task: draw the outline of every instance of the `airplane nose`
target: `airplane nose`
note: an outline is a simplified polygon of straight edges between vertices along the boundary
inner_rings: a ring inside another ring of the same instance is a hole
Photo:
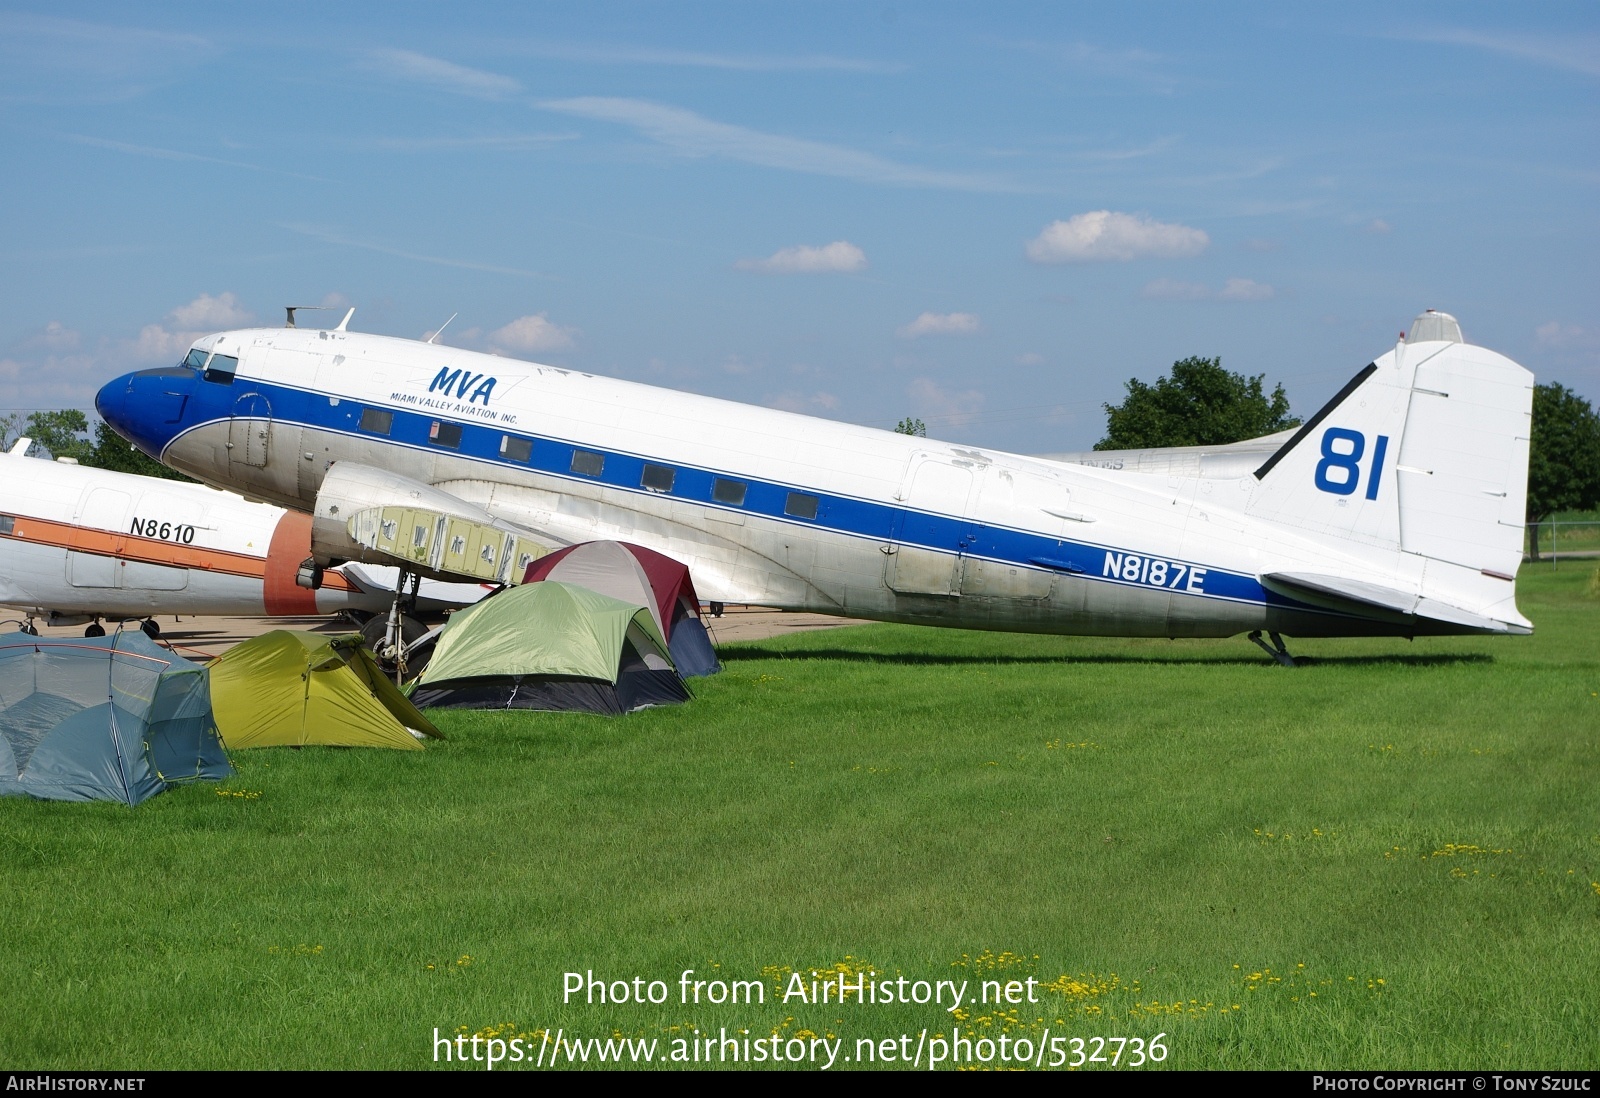
[[[125,375],[106,383],[97,393],[95,399],[96,414],[121,436],[128,437],[127,424],[127,412],[128,394],[132,384],[132,375]]]

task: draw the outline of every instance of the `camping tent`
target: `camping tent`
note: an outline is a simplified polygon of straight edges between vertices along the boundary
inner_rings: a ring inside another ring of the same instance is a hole
[[[551,580],[576,584],[626,602],[641,603],[649,609],[660,632],[667,640],[676,669],[684,677],[710,675],[722,670],[699,614],[699,602],[687,567],[673,558],[630,542],[594,541],[563,548],[530,563],[523,583]]]
[[[509,588],[451,617],[410,697],[420,707],[503,708],[586,711],[617,715],[648,706],[684,702],[690,697],[670,658],[668,648],[647,609],[571,584],[549,581]]]
[[[210,664],[212,697],[219,731],[228,748],[310,744],[418,749],[420,745],[409,729],[442,739],[442,734],[383,675],[357,635],[331,637],[307,632],[275,630],[238,644]]]
[[[213,720],[206,670],[164,649],[138,629],[98,638],[46,638],[20,633],[0,635],[0,795],[27,795],[50,800],[112,800],[135,805],[177,783],[199,779],[220,780],[232,773]]]

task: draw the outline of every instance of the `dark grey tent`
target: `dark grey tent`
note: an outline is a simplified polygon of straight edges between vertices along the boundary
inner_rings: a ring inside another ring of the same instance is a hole
[[[584,587],[548,580],[510,588],[454,615],[441,635],[436,650],[409,697],[419,707],[585,711],[616,715],[651,706],[681,703],[690,697],[647,607],[604,596]]]
[[[46,638],[20,633],[0,635],[0,795],[24,795],[53,800],[112,800],[135,805],[177,783],[199,779],[220,780],[232,773],[212,717],[207,670],[165,650],[137,629],[99,638]]]

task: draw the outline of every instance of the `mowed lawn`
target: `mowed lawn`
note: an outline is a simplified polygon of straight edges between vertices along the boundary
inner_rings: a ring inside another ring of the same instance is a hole
[[[1593,1068],[1600,1065],[1600,601],[1589,566],[1525,567],[1519,601],[1538,627],[1534,637],[1290,642],[1305,666],[1281,669],[1244,640],[1186,642],[1034,637],[872,625],[725,648],[725,674],[696,682],[693,704],[614,720],[537,714],[436,714],[451,740],[416,753],[322,749],[240,751],[234,780],[169,792],[139,808],[0,800],[0,1066],[12,1068],[416,1067],[433,1065],[433,1032],[672,1038],[700,1031],[834,1035],[853,1056],[857,1039],[928,1035],[1164,1037],[1168,1067]],[[932,980],[1035,979],[1037,1004],[938,1006],[780,1002],[791,971],[838,970]],[[590,970],[606,980],[661,979],[671,992],[664,1005],[562,1003],[563,973]],[[765,1004],[680,1004],[679,973],[706,980],[761,979]]]

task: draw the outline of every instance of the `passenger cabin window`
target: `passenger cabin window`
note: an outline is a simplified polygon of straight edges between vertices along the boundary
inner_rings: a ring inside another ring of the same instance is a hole
[[[587,476],[598,477],[602,475],[604,466],[604,455],[597,453],[579,450],[574,450],[570,466],[571,471]]]
[[[746,483],[716,477],[713,482],[712,497],[715,502],[741,507],[744,503],[747,489]]]
[[[462,436],[462,425],[440,421],[434,421],[430,427],[429,439],[433,444],[450,449],[459,449]]]
[[[0,535],[9,536],[13,534],[15,520],[13,516],[7,515],[0,515]]]
[[[814,520],[817,516],[819,502],[818,497],[804,493],[790,492],[787,496],[784,513],[788,516]]]
[[[389,436],[392,427],[393,415],[390,411],[372,408],[366,408],[362,412],[359,425],[360,430],[378,435]]]
[[[641,487],[654,492],[666,493],[671,492],[675,481],[675,468],[646,463],[643,468]]]
[[[500,451],[502,456],[509,460],[524,463],[531,462],[533,444],[531,440],[505,435],[501,441]]]
[[[203,373],[204,380],[224,384],[232,384],[238,366],[238,358],[234,356],[229,356],[213,354]]]

